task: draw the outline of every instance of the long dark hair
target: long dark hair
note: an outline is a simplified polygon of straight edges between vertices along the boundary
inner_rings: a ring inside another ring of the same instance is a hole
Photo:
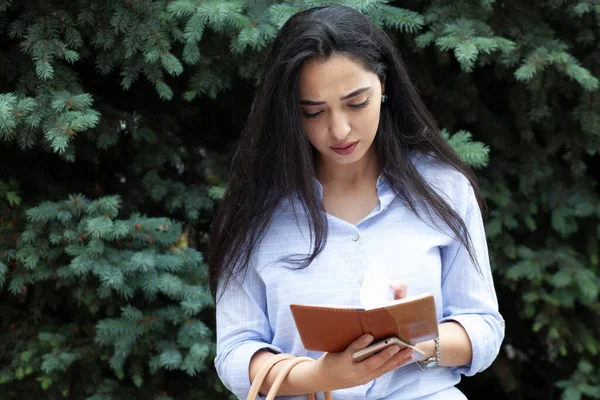
[[[284,24],[267,54],[261,78],[232,165],[228,190],[216,216],[210,238],[210,286],[213,296],[217,297],[217,289],[226,287],[234,276],[247,270],[253,251],[263,238],[274,212],[286,196],[296,195],[306,215],[310,229],[312,252],[297,260],[297,268],[307,267],[325,247],[328,230],[326,214],[313,182],[315,175],[313,150],[304,132],[299,101],[299,74],[304,62],[313,57],[328,57],[335,54],[348,56],[385,80],[385,91],[389,99],[382,108],[379,127],[374,143],[378,160],[386,178],[395,192],[415,214],[428,210],[438,215],[450,228],[457,239],[465,245],[477,268],[469,235],[463,220],[423,179],[409,158],[411,152],[417,151],[443,162],[461,172],[469,179],[482,209],[483,199],[471,170],[465,166],[440,134],[439,129],[411,82],[403,62],[389,37],[361,13],[348,7],[329,6],[315,8],[295,14]]]

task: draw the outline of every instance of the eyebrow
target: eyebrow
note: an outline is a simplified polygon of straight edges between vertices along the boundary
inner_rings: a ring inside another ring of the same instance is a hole
[[[370,85],[369,87],[366,87],[358,89],[340,98],[340,100],[346,100],[352,98],[361,94],[371,89]],[[327,103],[323,101],[321,101],[321,102],[309,100],[300,100],[300,104],[305,105],[322,105]]]

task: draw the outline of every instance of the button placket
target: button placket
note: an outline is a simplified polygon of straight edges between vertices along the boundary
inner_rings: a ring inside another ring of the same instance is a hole
[[[354,288],[357,299],[360,297],[360,290],[364,283],[364,266],[368,259],[364,247],[365,243],[362,243],[362,234],[360,228],[353,226],[348,234],[354,245],[352,247],[352,252],[356,255],[353,257],[352,270],[352,274],[355,274]],[[363,224],[363,220],[359,225]]]

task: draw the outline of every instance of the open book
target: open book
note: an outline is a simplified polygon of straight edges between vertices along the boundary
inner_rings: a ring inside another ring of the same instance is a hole
[[[310,305],[291,304],[290,308],[297,328],[305,349],[313,351],[336,352],[345,350],[349,344],[362,335],[368,333],[374,336],[374,342],[388,337],[393,336],[413,345],[422,342],[435,339],[438,335],[438,328],[434,298],[429,292],[423,294],[393,301],[378,307],[368,308],[348,306]]]

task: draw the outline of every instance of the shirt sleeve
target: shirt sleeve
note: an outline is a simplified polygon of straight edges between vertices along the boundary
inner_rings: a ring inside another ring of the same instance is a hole
[[[467,376],[471,376],[488,368],[498,355],[504,336],[504,321],[498,310],[498,304],[490,267],[486,238],[480,210],[471,185],[462,193],[468,194],[461,210],[457,210],[463,219],[469,234],[478,266],[474,265],[464,245],[455,240],[449,245],[442,248],[442,279],[443,319],[439,322],[454,321],[460,323],[468,335],[472,346],[472,364],[454,368],[457,372]]]
[[[215,365],[219,377],[225,386],[239,398],[246,399],[251,385],[249,374],[249,365],[252,357],[259,349],[268,349],[277,353],[282,351],[278,348],[271,345],[272,337],[266,306],[265,286],[256,270],[250,265],[243,279],[234,279],[218,300],[216,306],[217,354]]]

